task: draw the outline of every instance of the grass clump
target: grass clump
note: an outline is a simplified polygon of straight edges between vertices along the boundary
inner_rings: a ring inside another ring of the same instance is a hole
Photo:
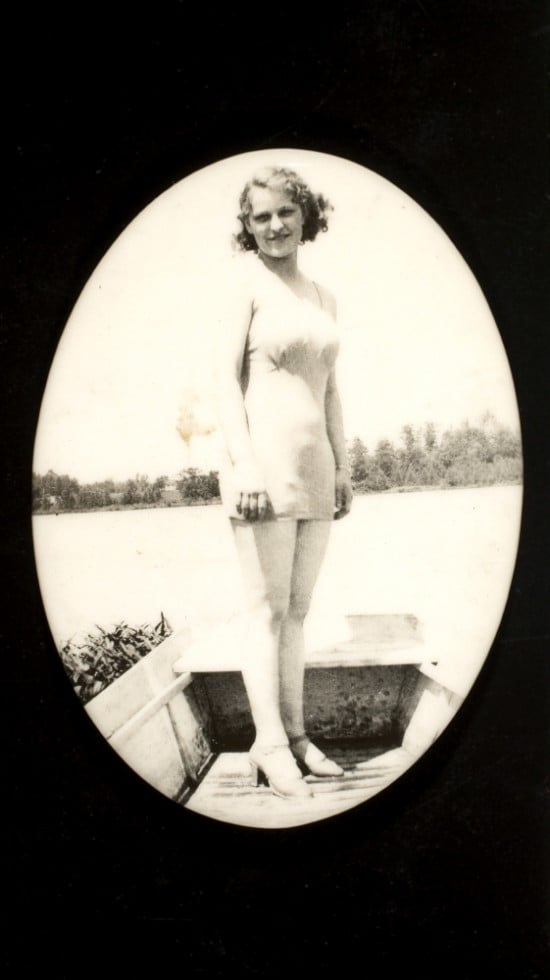
[[[90,633],[81,641],[70,640],[61,648],[60,653],[63,664],[76,693],[85,705],[158,645],[173,632],[163,612],[159,621],[155,626],[144,625],[133,627],[121,622],[108,631],[98,626],[96,632]]]

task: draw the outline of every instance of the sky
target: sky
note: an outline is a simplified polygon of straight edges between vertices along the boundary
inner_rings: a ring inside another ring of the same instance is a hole
[[[231,245],[241,189],[256,169],[272,163],[297,169],[315,191],[325,194],[333,205],[328,232],[300,249],[299,261],[304,272],[328,286],[337,297],[340,344],[337,372],[347,438],[361,437],[370,450],[384,437],[398,441],[402,425],[433,422],[439,432],[468,420],[475,424],[489,411],[501,424],[519,430],[518,410],[509,365],[496,324],[474,276],[444,231],[407,195],[379,175],[345,159],[310,151],[282,149],[252,152],[225,159],[187,177],[159,196],[130,223],[104,256],[78,298],[59,343],[46,386],[36,435],[33,470],[68,474],[82,482],[106,479],[123,480],[138,474],[173,476],[188,466],[217,469],[220,440],[211,396],[211,350],[223,325],[223,297],[236,267]],[[178,431],[178,419],[192,410],[200,433],[185,443]]]

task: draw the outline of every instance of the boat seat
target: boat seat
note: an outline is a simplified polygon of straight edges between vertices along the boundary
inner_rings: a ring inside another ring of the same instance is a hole
[[[345,625],[341,637],[315,649],[306,649],[305,664],[307,669],[320,668],[346,668],[380,666],[422,665],[427,660],[419,620],[412,614],[350,614],[345,617]],[[247,647],[247,618],[238,617],[231,621],[212,628],[190,643],[187,634],[182,641],[181,655],[173,663],[174,674],[191,673],[202,674],[206,673],[241,672],[243,664],[243,652]],[[172,636],[171,643],[176,642],[176,636]]]

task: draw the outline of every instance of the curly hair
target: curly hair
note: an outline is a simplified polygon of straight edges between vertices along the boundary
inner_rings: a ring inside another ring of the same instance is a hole
[[[258,172],[247,182],[239,199],[240,211],[238,218],[243,229],[234,238],[235,244],[243,251],[257,251],[256,238],[246,229],[246,221],[251,213],[250,194],[253,187],[267,188],[275,186],[283,188],[289,195],[292,201],[300,206],[303,217],[302,242],[313,241],[320,231],[325,232],[328,227],[327,212],[332,210],[332,206],[326,198],[319,194],[314,194],[302,178],[294,171],[288,168],[271,166],[265,168]]]

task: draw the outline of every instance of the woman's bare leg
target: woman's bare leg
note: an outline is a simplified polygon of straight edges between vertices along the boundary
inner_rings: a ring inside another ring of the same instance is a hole
[[[246,648],[243,652],[243,678],[256,731],[256,744],[265,746],[280,745],[288,741],[280,711],[279,664],[279,642],[281,625],[288,610],[297,533],[297,521],[268,521],[243,524],[232,520],[233,530],[248,598],[247,637]]]
[[[292,570],[288,611],[281,625],[279,643],[279,669],[281,716],[289,739],[305,733],[303,700],[304,680],[304,641],[303,624],[310,606],[312,594],[327,547],[331,526],[330,521],[298,520],[294,560]]]

